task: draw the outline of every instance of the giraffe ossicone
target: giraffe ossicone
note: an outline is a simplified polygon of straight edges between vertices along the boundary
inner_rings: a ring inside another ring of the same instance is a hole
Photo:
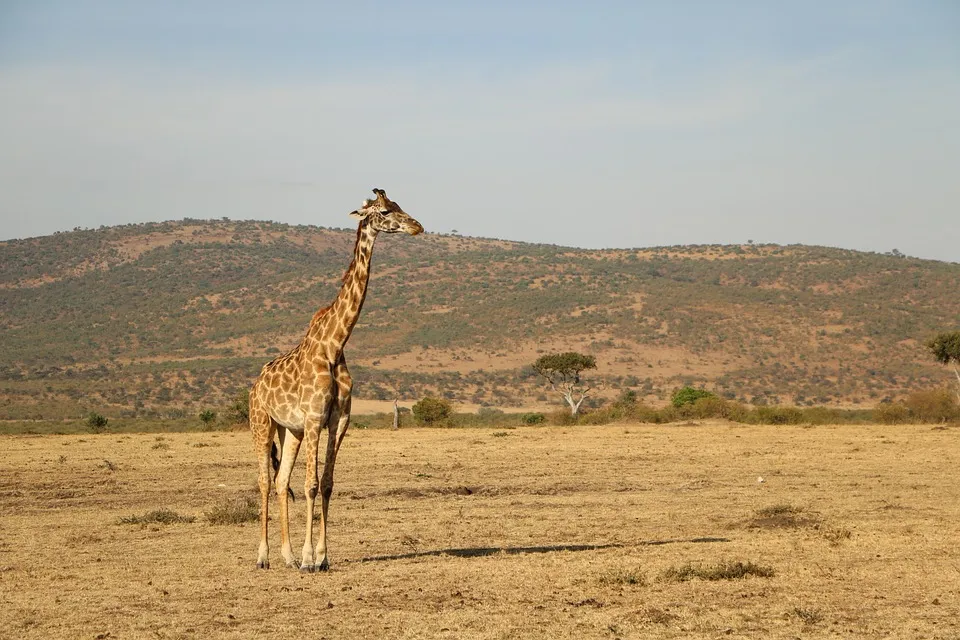
[[[417,235],[423,232],[423,227],[386,196],[382,189],[374,189],[375,199],[364,200],[361,208],[349,214],[359,220],[353,259],[343,277],[343,283],[332,305],[316,312],[303,339],[291,350],[266,364],[251,389],[249,417],[258,463],[258,484],[261,496],[261,535],[257,564],[261,568],[269,568],[268,511],[271,482],[275,479],[280,511],[281,553],[287,566],[307,571],[326,570],[329,566],[327,547],[328,508],[333,486],[334,467],[338,451],[349,426],[352,382],[342,351],[358,319],[366,294],[374,243],[379,232]],[[289,528],[290,477],[301,446],[306,441],[306,474],[304,490],[306,498],[306,531],[300,561],[293,554]],[[318,492],[321,499],[319,534],[315,548],[313,542],[314,505]],[[319,464],[320,434],[325,427],[328,433],[321,473]],[[279,438],[279,451],[273,440]]]

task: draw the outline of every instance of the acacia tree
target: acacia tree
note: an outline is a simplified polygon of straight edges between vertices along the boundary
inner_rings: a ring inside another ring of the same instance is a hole
[[[533,365],[534,370],[546,379],[554,391],[560,393],[569,406],[572,416],[576,416],[584,399],[588,396],[592,388],[587,386],[581,387],[581,372],[587,370],[596,368],[595,357],[574,352],[559,353],[541,356]]]
[[[958,401],[960,401],[960,371],[957,367],[960,362],[960,331],[956,332],[947,332],[939,334],[926,343],[927,348],[938,362],[944,365],[952,364],[953,370],[957,378],[957,393]]]

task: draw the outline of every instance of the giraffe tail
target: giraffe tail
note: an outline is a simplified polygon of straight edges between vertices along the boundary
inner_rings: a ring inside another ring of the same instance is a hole
[[[275,441],[271,448],[271,459],[274,472],[274,482],[276,478],[279,471],[280,462],[278,448]],[[295,495],[292,489],[288,487],[287,491],[290,497],[291,501],[295,501]]]

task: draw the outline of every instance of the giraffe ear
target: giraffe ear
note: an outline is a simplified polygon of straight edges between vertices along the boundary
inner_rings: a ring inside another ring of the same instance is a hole
[[[360,220],[364,219],[369,215],[366,211],[356,210],[348,214],[352,217]]]

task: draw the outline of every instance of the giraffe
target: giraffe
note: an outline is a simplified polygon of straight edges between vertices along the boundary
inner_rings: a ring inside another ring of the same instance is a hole
[[[249,419],[259,466],[258,483],[261,496],[261,534],[257,567],[269,569],[268,526],[268,506],[272,466],[279,502],[282,556],[287,566],[305,571],[323,571],[329,568],[327,549],[328,506],[333,486],[334,467],[338,451],[349,425],[352,382],[342,351],[357,321],[366,295],[373,247],[379,232],[416,235],[423,232],[422,225],[407,214],[380,189],[373,189],[376,198],[364,200],[361,208],[349,214],[359,220],[353,259],[343,278],[343,283],[334,302],[316,312],[303,339],[293,349],[264,365],[250,392]],[[304,438],[306,442],[306,534],[300,562],[294,557],[289,531],[288,500],[293,494],[289,487],[291,473]],[[321,498],[320,529],[315,552],[313,545],[314,506],[318,490]],[[328,431],[323,470],[318,483],[318,461],[321,430],[325,427]],[[273,438],[276,432],[280,443],[279,452]]]

